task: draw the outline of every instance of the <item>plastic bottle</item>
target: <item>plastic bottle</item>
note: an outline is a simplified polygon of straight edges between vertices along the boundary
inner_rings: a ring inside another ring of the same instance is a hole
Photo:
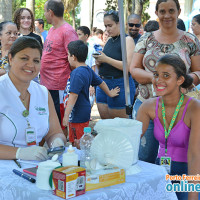
[[[98,44],[96,44],[94,45],[95,53],[100,54],[99,51],[102,51],[102,46]]]
[[[80,147],[82,152],[81,153],[80,162],[80,166],[85,168],[86,167],[85,164],[86,161],[90,161],[91,159],[90,146],[91,148],[92,141],[94,138],[93,134],[92,136],[91,133],[91,128],[89,127],[85,127],[84,130],[84,135],[81,137],[80,142]]]
[[[73,145],[70,145],[67,151],[68,152],[63,154],[62,164],[63,168],[64,166],[68,166],[73,165],[78,166],[78,156],[75,152],[75,151],[72,146]]]

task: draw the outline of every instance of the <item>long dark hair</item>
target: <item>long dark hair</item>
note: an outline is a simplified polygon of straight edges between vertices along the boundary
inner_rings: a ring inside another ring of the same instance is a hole
[[[38,49],[40,53],[40,58],[42,55],[42,48],[40,44],[35,38],[27,36],[22,36],[24,37],[19,37],[19,38],[15,40],[10,49],[8,53],[9,54],[13,57],[19,52],[27,48],[29,48]]]
[[[187,88],[191,86],[193,82],[193,78],[189,75],[188,75],[186,70],[186,66],[184,62],[178,55],[174,54],[173,55],[171,54],[167,54],[163,56],[157,61],[156,65],[160,64],[164,64],[169,65],[173,67],[175,72],[177,76],[177,78],[181,77],[182,75],[185,79],[181,86],[183,88]]]

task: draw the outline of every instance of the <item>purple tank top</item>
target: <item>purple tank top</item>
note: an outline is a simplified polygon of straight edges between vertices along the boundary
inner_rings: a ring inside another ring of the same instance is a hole
[[[187,155],[189,140],[190,133],[190,129],[184,122],[184,117],[189,103],[192,98],[189,98],[185,106],[182,116],[181,120],[173,127],[168,137],[167,142],[167,156],[171,157],[172,161],[183,162],[187,162]],[[158,157],[165,156],[165,137],[164,128],[161,123],[158,117],[158,113],[159,97],[158,97],[156,101],[156,116],[154,120],[154,134],[155,138],[159,141],[159,146],[160,144],[159,150]]]

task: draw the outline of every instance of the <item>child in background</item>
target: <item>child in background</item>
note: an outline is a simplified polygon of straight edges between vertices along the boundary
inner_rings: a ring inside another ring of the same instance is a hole
[[[87,41],[90,35],[90,29],[86,26],[81,26],[77,28],[77,34],[79,38],[79,40],[82,40],[86,45],[87,43],[88,49],[88,53],[87,58],[85,62],[90,68],[94,69],[95,65],[95,60],[93,56],[92,55],[95,51],[94,47],[90,45],[89,44]]]
[[[73,143],[75,139],[80,139],[83,134],[83,129],[89,125],[90,116],[91,110],[91,106],[89,100],[89,89],[90,85],[97,86],[97,85],[110,97],[114,97],[118,95],[120,88],[118,87],[110,90],[104,81],[98,76],[95,73],[92,69],[85,64],[88,52],[88,48],[86,44],[81,40],[77,40],[69,43],[68,48],[68,58],[72,71],[70,75],[70,93],[65,112],[63,120],[63,126],[69,126],[69,141]]]
[[[90,35],[90,29],[86,26],[80,26],[79,28],[78,26],[77,33],[80,41],[81,39],[88,47],[88,53],[86,61],[85,60],[86,65],[87,65],[95,71],[95,60],[93,56],[92,55],[95,51],[94,47],[93,45],[89,45],[89,43],[87,42]],[[89,90],[89,98],[91,106],[91,109],[94,104],[95,96],[95,89],[94,87],[90,87]]]

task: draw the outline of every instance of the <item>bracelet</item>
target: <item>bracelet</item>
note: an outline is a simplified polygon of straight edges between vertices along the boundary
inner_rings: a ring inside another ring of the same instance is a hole
[[[191,74],[195,74],[197,77],[199,82],[200,80],[200,75],[196,72],[191,72]]]

